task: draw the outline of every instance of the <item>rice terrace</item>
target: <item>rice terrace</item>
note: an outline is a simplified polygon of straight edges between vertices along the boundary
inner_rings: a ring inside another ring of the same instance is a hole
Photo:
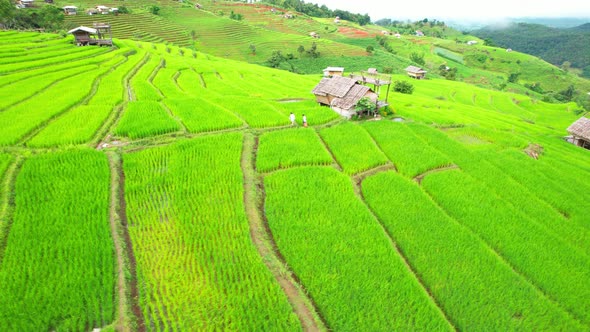
[[[118,2],[1,0],[12,20],[1,20],[0,41],[0,331],[590,331],[590,114],[590,81],[577,68],[562,69],[534,56],[500,47],[432,20],[377,25],[362,15],[326,9],[299,1],[240,2],[216,1],[127,0]],[[26,12],[45,13],[29,20],[58,16],[61,25],[17,26]]]

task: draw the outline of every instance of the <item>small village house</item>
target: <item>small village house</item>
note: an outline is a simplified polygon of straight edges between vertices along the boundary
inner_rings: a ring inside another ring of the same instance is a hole
[[[340,17],[338,16],[336,16],[334,20],[335,25],[336,24],[339,24],[340,22]]]
[[[323,73],[324,77],[343,76],[344,70],[344,68],[342,67],[327,67],[327,68],[323,70]]]
[[[319,39],[320,37],[320,35],[318,33],[314,32],[310,32],[310,37]]]
[[[75,39],[75,43],[79,46],[95,45],[102,46],[112,46],[112,38],[110,25],[102,23],[95,23],[93,28],[82,26],[80,26],[69,31],[68,32],[69,34],[73,34]]]
[[[106,6],[102,5],[98,5],[94,8],[99,12],[97,13],[104,14],[108,14],[110,12],[110,8]]]
[[[413,66],[409,66],[405,69],[408,75],[409,76],[416,79],[424,79],[427,72],[428,71],[426,71],[419,67]]]
[[[318,85],[314,88],[312,92],[316,97],[316,101],[320,104],[329,106],[334,110],[341,115],[349,118],[356,113],[355,107],[360,99],[367,97],[376,104],[378,103],[378,95],[368,87],[357,83],[357,80],[347,77],[335,76],[331,78],[323,78]]]
[[[34,7],[34,0],[19,0],[21,1],[17,2],[21,4],[21,8],[29,8]]]
[[[471,45],[469,46],[477,44],[478,42],[474,40],[471,40],[467,42],[467,45]]]
[[[419,30],[418,29],[415,33],[415,35],[419,37],[423,37],[424,35],[423,31]]]
[[[567,130],[571,137],[568,137],[568,141],[578,146],[582,147],[586,149],[590,149],[590,118],[583,116],[567,128]]]
[[[399,38],[397,39],[401,38],[401,34],[396,32],[394,35],[394,37]]]
[[[64,10],[64,14],[67,15],[76,15],[77,13],[77,7],[75,6],[65,6],[61,8]]]

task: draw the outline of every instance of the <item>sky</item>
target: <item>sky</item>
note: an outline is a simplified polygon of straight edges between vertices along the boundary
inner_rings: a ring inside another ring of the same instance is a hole
[[[425,18],[434,19],[463,19],[469,21],[493,21],[505,18],[538,17],[577,17],[590,18],[590,0],[584,0],[523,0],[494,0],[488,1],[444,0],[403,1],[381,0],[305,0],[310,3],[324,4],[331,9],[339,9],[362,14],[368,13],[372,20],[375,21],[383,18],[416,20]]]

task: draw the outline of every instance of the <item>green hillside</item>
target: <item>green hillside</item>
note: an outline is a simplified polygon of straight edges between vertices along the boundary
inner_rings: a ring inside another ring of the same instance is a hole
[[[418,81],[396,74],[391,79],[411,82],[415,89],[412,95],[390,92],[389,99],[396,116],[348,122],[329,108],[318,106],[310,92],[321,78],[318,72],[304,76],[172,45],[116,38],[114,48],[74,46],[71,36],[5,31],[0,32],[0,219],[0,326],[7,331],[53,330],[86,331],[96,328],[121,331],[237,330],[241,331],[540,330],[588,331],[590,324],[590,225],[588,200],[580,193],[589,188],[590,158],[588,151],[563,141],[567,127],[581,115],[576,103],[547,104],[535,96],[484,88],[502,81],[484,67],[498,65],[497,72],[515,70],[503,61],[521,60],[521,69],[545,65],[519,53],[428,38],[391,40],[400,52],[363,57],[398,59],[387,64],[398,74],[404,70],[409,52],[423,51],[427,66],[438,66],[440,60],[452,61],[465,81],[489,77],[489,82],[457,82],[435,77]],[[274,44],[274,36],[303,37],[200,13],[209,27],[238,26]],[[365,50],[363,38],[347,38],[351,48]],[[335,38],[321,43],[327,48],[338,43]],[[288,114],[296,115],[297,125],[291,126]],[[301,126],[303,113],[310,127]],[[181,16],[173,24],[187,24]],[[166,10],[185,10],[177,5]]]
[[[496,44],[503,47],[509,47],[519,51],[537,56],[557,66],[561,66],[567,62],[570,66],[581,70],[585,77],[590,78],[590,28],[589,30],[590,23],[577,27],[565,29],[553,28],[537,24],[519,23],[503,28],[488,27],[472,32],[480,38],[489,38]]]

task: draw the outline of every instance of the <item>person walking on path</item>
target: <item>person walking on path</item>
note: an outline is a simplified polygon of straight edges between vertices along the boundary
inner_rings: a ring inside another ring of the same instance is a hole
[[[302,117],[302,122],[304,127],[307,127],[308,126],[307,122],[307,118],[305,114],[303,114]]]
[[[294,126],[295,126],[295,115],[291,112],[289,117],[291,122],[291,125]]]

